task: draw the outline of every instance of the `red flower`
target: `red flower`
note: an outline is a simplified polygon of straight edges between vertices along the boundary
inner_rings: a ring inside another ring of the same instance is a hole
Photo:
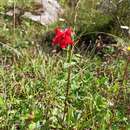
[[[71,37],[71,36],[73,32],[71,29],[72,28],[68,28],[64,30],[63,30],[59,28],[56,28],[55,30],[55,34],[56,34],[52,41],[52,45],[56,45],[57,44],[63,49],[67,47],[69,45],[73,45],[74,43],[74,42]]]

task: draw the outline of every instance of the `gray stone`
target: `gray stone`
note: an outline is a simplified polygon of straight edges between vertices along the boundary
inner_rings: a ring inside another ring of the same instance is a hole
[[[125,5],[129,5],[130,3],[130,0],[115,0],[117,1],[113,0],[100,0],[102,1],[98,2],[97,7],[97,9],[106,14],[112,14],[117,12],[119,12],[117,11],[122,9],[120,7],[124,8],[122,7]],[[126,10],[129,10],[129,7],[128,9],[129,6],[128,7],[126,6]],[[123,10],[122,14],[124,12]]]
[[[114,1],[110,0],[103,0],[97,4],[97,10],[98,10],[106,14],[108,14],[116,12],[117,8],[117,5],[112,2]]]
[[[43,25],[48,25],[54,22],[58,19],[59,15],[63,13],[63,10],[57,1],[58,0],[34,0],[34,3],[37,4],[37,9],[29,12],[30,11],[26,12],[25,12],[21,15],[22,17],[32,19],[30,20],[35,21]],[[19,11],[20,13],[20,9],[16,8],[15,11],[12,9],[7,12],[6,11],[6,15],[11,16],[13,16],[15,12],[15,14],[20,14]]]
[[[10,9],[6,14],[7,15],[13,17],[14,13],[16,15],[19,15],[21,11],[19,10],[21,9],[15,8],[15,11],[14,9]]]
[[[56,0],[35,0],[35,2],[42,4],[44,9],[44,13],[43,11],[40,15],[33,14],[30,12],[25,12],[24,17],[28,18],[34,21],[36,21],[42,24],[43,25],[47,25],[52,23],[56,21],[57,20],[59,15],[63,13],[63,10],[59,4]]]

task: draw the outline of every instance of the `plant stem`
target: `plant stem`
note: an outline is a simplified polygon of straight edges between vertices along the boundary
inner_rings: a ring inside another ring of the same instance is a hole
[[[67,63],[69,64],[68,71],[67,83],[65,93],[65,98],[64,105],[64,109],[63,120],[63,122],[68,113],[68,99],[69,93],[71,86],[71,76],[72,66],[70,65],[72,56],[72,50],[73,50],[71,45],[68,49],[67,56]]]
[[[130,57],[129,55],[127,61],[124,71],[123,79],[122,82],[122,86],[124,86],[124,81],[128,80],[127,79],[127,76],[128,68],[130,61]],[[127,87],[123,87],[124,91],[124,100],[126,95],[127,89]]]
[[[127,75],[128,68],[130,61],[130,56],[128,55],[127,61],[124,69],[123,80],[122,78],[121,86],[118,93],[117,97],[116,106],[118,104],[120,97],[120,95],[125,95],[123,96],[124,102],[126,98],[125,98],[127,90],[127,87],[124,86],[124,81],[127,81],[126,77]]]
[[[15,44],[15,30],[16,18],[15,10],[16,8],[16,4],[15,0],[13,0],[13,30],[14,42]]]
[[[125,81],[127,73],[128,67],[130,60],[130,55],[127,60],[126,66],[125,66],[123,78],[122,83],[122,86],[124,81]]]

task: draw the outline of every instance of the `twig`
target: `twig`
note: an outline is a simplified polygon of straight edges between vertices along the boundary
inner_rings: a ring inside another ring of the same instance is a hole
[[[79,5],[81,1],[79,0],[76,5],[75,8],[75,14],[74,21],[74,25],[76,24],[78,15],[78,11]],[[75,27],[74,26],[74,31],[75,31]]]
[[[14,40],[15,42],[15,30],[16,18],[15,9],[16,11],[16,4],[15,0],[13,2],[13,30]]]

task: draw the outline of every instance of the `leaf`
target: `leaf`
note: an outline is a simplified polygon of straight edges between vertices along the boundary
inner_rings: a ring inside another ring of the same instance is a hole
[[[4,101],[2,97],[0,97],[0,107],[3,107],[5,105]]]
[[[76,63],[77,62],[73,62],[69,63],[64,63],[64,68],[66,69],[70,67],[75,65]]]
[[[32,122],[29,126],[29,130],[34,130],[36,127],[36,123]]]

